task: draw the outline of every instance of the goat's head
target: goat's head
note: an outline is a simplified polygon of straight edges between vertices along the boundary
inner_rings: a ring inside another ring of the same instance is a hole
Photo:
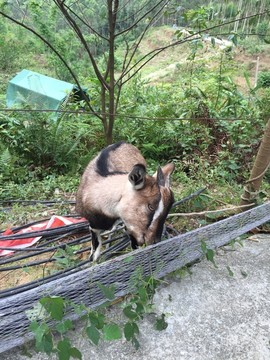
[[[135,241],[137,245],[152,244],[160,241],[165,220],[170,209],[173,203],[173,194],[170,188],[170,176],[174,169],[174,164],[170,163],[162,168],[159,167],[156,173],[152,176],[146,175],[146,170],[144,165],[140,164],[135,165],[129,174],[126,189],[123,193],[118,208],[121,218],[125,224],[127,229],[133,242]]]

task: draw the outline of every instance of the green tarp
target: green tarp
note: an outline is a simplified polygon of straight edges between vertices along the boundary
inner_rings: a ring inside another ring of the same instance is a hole
[[[20,72],[12,79],[9,82],[7,90],[7,106],[10,108],[18,105],[29,104],[35,109],[50,110],[57,110],[73,90],[76,87],[72,84],[25,69]]]

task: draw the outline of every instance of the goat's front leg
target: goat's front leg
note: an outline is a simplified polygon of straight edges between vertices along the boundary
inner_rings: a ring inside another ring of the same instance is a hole
[[[137,241],[136,240],[134,236],[133,238],[133,236],[129,234],[129,237],[131,242],[131,246],[133,250],[137,249],[138,247]]]

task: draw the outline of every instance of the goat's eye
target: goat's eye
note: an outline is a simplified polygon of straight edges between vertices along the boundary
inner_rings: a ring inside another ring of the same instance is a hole
[[[148,204],[148,209],[152,212],[156,211],[155,210],[155,208],[150,204]]]

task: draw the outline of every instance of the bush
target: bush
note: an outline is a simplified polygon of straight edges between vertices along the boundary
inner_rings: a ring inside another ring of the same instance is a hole
[[[24,169],[21,179],[27,181],[26,172],[30,178],[43,178],[47,175],[53,173],[63,174],[80,171],[81,167],[85,165],[80,163],[87,157],[87,161],[96,150],[92,145],[95,139],[95,127],[87,124],[83,118],[72,116],[63,115],[55,121],[51,119],[49,115],[43,113],[31,112],[29,108],[25,113],[15,111],[8,116],[2,116],[0,120],[0,133],[2,140],[2,148],[5,149],[5,156],[15,160],[10,161],[10,172],[6,167],[6,176],[11,176],[16,181],[20,181],[13,173],[18,173],[13,169],[15,167]]]
[[[201,64],[194,63],[192,82],[187,71],[181,71],[181,86],[169,84],[148,86],[139,78],[133,80],[126,87],[122,95],[119,112],[125,116],[119,116],[115,124],[115,140],[127,140],[137,145],[141,150],[154,169],[157,162],[162,163],[172,159],[183,164],[185,169],[189,174],[198,161],[209,163],[209,171],[216,173],[220,172],[222,164],[224,164],[223,175],[228,181],[237,180],[241,181],[244,175],[242,170],[239,177],[239,173],[243,165],[248,169],[255,153],[263,131],[264,124],[258,104],[253,97],[249,97],[240,92],[232,77],[226,76],[215,76],[212,71],[205,71]],[[229,70],[231,74],[234,65],[232,61],[225,59],[222,68],[226,75]],[[195,168],[194,174],[198,174]],[[213,167],[217,167],[216,172]]]
[[[270,86],[270,71],[261,71],[258,75],[258,87],[267,88],[269,88]]]

